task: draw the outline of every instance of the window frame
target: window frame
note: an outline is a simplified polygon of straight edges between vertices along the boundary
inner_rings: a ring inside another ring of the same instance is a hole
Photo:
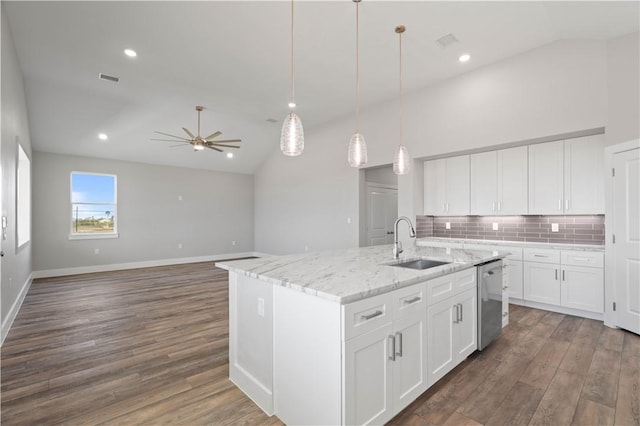
[[[31,159],[22,145],[16,136],[16,143],[17,147],[16,152],[15,187],[16,194],[15,205],[16,217],[15,236],[16,252],[19,251],[31,242],[32,224],[32,184]],[[25,215],[26,217],[26,238],[21,241],[23,222]],[[27,176],[26,195],[21,184],[22,180],[20,176]],[[26,164],[27,167],[26,174],[23,174],[21,164]],[[24,213],[23,209],[26,209],[26,215]],[[26,161],[21,158],[23,155]],[[26,206],[23,204],[26,199]]]
[[[70,171],[69,191],[69,214],[69,240],[105,239],[114,238],[119,238],[118,225],[118,214],[117,191],[117,175],[113,174],[92,172],[74,171]],[[73,178],[74,174],[89,175],[106,176],[113,177],[114,181],[114,203],[74,203],[73,198]],[[73,206],[74,204],[99,205],[113,205],[114,230],[110,232],[80,233],[74,233]]]

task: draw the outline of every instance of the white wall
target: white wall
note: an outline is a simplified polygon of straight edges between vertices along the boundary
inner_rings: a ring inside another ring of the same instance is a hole
[[[169,259],[189,258],[225,254],[252,252],[254,231],[253,176],[201,170],[151,165],[129,162],[53,154],[35,151],[33,162],[33,236],[34,271],[40,271]],[[119,239],[69,240],[70,226],[70,175],[72,171],[95,172],[117,175],[117,216]],[[97,255],[93,254],[96,247],[101,252]]]
[[[405,96],[405,143],[414,158],[491,146],[605,126],[607,118],[606,69],[606,43],[598,41],[564,41],[557,42]],[[277,254],[303,251],[306,244],[313,250],[358,246],[358,226],[346,225],[346,217],[358,218],[358,172],[348,167],[346,150],[352,130],[352,117],[312,129],[306,129],[305,151],[301,157],[287,158],[276,151],[256,174],[256,250]],[[361,112],[360,125],[368,144],[369,167],[391,163],[398,141],[398,103],[394,101]],[[420,176],[399,180],[399,212],[412,217],[419,208]]]
[[[610,145],[640,138],[640,33],[636,32],[616,39],[610,40],[607,45],[608,74],[607,78],[608,98],[608,116],[606,134],[606,144]]]
[[[1,151],[2,201],[2,216],[8,216],[8,226],[7,239],[0,242],[5,255],[2,260],[0,292],[1,296],[2,341],[19,307],[21,299],[28,288],[32,269],[32,244],[28,243],[18,250],[16,246],[16,189],[17,139],[23,147],[27,155],[32,158],[24,85],[15,48],[4,11],[4,4],[2,4],[1,23],[1,118],[2,122],[1,141]]]

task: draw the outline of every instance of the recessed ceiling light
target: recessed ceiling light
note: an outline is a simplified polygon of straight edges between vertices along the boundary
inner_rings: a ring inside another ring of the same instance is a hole
[[[99,139],[104,141],[108,139],[108,136],[106,134],[102,133],[98,134],[98,136]]]
[[[460,55],[458,59],[461,62],[466,62],[470,60],[470,55],[465,53],[465,54]]]
[[[124,52],[126,56],[133,58],[137,56],[137,52],[131,49],[125,49]]]
[[[234,154],[232,152],[228,152],[226,155],[228,159],[229,158],[230,159],[234,157]]]

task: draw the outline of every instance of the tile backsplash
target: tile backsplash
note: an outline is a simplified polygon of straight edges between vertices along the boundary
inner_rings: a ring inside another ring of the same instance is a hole
[[[550,216],[529,215],[525,216],[461,216],[457,217],[427,216],[416,216],[416,233],[418,238],[429,237],[462,238],[486,240],[498,240],[536,242],[574,244],[583,244],[604,245],[604,215],[584,216]],[[552,224],[558,224],[558,232],[552,232]],[[498,230],[493,230],[493,225],[497,223]],[[450,225],[450,229],[446,229],[447,221]]]

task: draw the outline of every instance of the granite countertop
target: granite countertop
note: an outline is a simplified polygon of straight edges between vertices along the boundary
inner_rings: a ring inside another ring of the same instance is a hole
[[[343,304],[349,303],[441,276],[472,267],[477,264],[505,257],[509,253],[473,250],[454,249],[435,247],[407,247],[398,260],[393,260],[391,245],[336,250],[321,252],[267,257],[234,261],[217,262],[215,266],[237,273],[256,278],[271,284],[290,288]],[[391,266],[389,265],[422,258],[452,262],[452,263],[423,270],[417,270]]]
[[[497,240],[488,240],[456,238],[436,237],[416,238],[416,245],[421,246],[428,246],[429,242],[445,242],[460,244],[496,245],[529,248],[539,248],[565,250],[586,251],[602,252],[605,248],[604,245],[576,244],[546,243]]]

